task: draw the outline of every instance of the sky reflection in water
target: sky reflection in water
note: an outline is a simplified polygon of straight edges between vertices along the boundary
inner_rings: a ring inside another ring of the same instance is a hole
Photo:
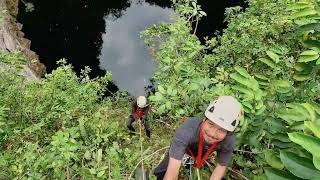
[[[100,58],[100,68],[110,70],[113,76],[113,80],[120,90],[127,90],[131,95],[136,96],[145,94],[144,87],[149,84],[149,80],[153,75],[155,68],[155,62],[153,61],[149,51],[140,37],[140,32],[144,30],[146,27],[163,22],[168,22],[173,11],[172,9],[166,8],[164,9],[158,6],[154,6],[144,2],[140,3],[132,3],[130,7],[126,9],[126,10],[121,17],[117,19],[111,15],[107,15],[105,18],[106,24],[106,32],[103,36],[103,43]]]

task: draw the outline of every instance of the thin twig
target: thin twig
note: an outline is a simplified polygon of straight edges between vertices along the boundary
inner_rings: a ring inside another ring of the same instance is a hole
[[[67,180],[70,180],[69,171],[68,165],[67,167],[66,165],[67,176]]]
[[[234,173],[238,175],[244,179],[246,180],[250,180],[248,178],[239,172],[236,171],[229,167],[227,169]],[[213,169],[211,165],[209,165],[211,164],[207,162],[209,161],[205,161],[205,162],[209,167],[209,168],[213,173],[212,169]]]
[[[26,175],[29,173],[25,172],[19,179],[20,180]]]
[[[195,33],[196,33],[199,19],[197,16],[196,20],[196,24],[195,29],[193,35],[195,35]]]
[[[136,165],[130,174],[129,179],[130,180],[134,171],[142,161],[152,156],[162,150],[169,148],[171,146],[167,146],[165,147],[164,147],[160,149],[159,149],[151,154],[145,157],[143,158],[145,159],[141,159]]]
[[[175,129],[169,124],[159,119],[156,119],[156,121],[158,121],[164,124],[165,124],[166,127],[173,130]]]
[[[228,170],[233,171],[231,172],[235,173],[241,177],[246,180],[251,180],[249,179],[245,176],[239,172],[236,171],[229,167],[228,166]]]
[[[141,133],[129,130],[130,133],[133,134],[140,135]]]
[[[106,90],[107,91],[113,96],[111,97],[115,97],[116,96],[115,93],[111,92],[107,87]]]
[[[236,150],[234,151],[247,153],[254,154],[259,154],[263,152],[254,152],[242,150]]]
[[[111,180],[111,163],[109,158],[108,163],[109,169],[108,167],[109,171],[109,180]]]

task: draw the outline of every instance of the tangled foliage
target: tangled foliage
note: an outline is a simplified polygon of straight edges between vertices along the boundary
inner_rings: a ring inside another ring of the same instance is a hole
[[[50,74],[38,81],[29,81],[20,76],[16,68],[0,68],[0,152],[0,179],[77,179],[81,178],[88,179],[127,179],[140,158],[139,136],[129,136],[126,130],[125,122],[130,112],[130,101],[127,95],[120,92],[113,97],[103,97],[106,86],[111,77],[110,72],[100,78],[92,79],[88,77],[89,68],[85,69],[79,77],[72,71],[72,67],[62,60],[59,67]],[[1,53],[1,62],[10,62],[17,65],[24,58],[19,54],[9,54]],[[147,155],[165,144],[163,140],[161,143],[150,143],[150,147],[146,143],[143,154]],[[144,163],[146,167],[156,164],[157,161],[152,160]]]
[[[309,137],[313,132],[316,136],[320,116],[319,97],[320,92],[319,65],[319,9],[317,1],[308,0],[299,1],[273,0],[252,0],[248,1],[249,6],[244,12],[240,6],[226,9],[226,18],[228,25],[222,35],[206,40],[206,44],[202,45],[193,32],[190,20],[199,18],[200,13],[182,13],[184,9],[195,8],[192,4],[197,1],[185,0],[179,2],[176,8],[178,13],[173,23],[151,27],[144,32],[147,44],[154,49],[155,56],[159,62],[159,67],[156,73],[155,78],[159,84],[157,92],[149,98],[159,108],[157,112],[160,116],[164,114],[172,116],[171,117],[201,115],[209,102],[219,95],[233,95],[242,103],[245,116],[240,122],[240,127],[236,130],[238,146],[232,164],[233,173],[228,176],[233,179],[247,178],[252,179],[288,179],[297,178],[312,179],[319,177],[319,154],[314,151],[320,148],[320,140],[316,137]],[[302,174],[301,167],[313,174],[306,177]]]
[[[221,36],[206,40],[206,44],[201,44],[192,27],[205,14],[195,0],[182,0],[175,3],[176,15],[173,23],[150,27],[143,34],[159,63],[155,78],[158,83],[157,92],[149,97],[154,113],[150,114],[151,119],[169,117],[169,122],[173,127],[179,123],[174,119],[185,116],[201,116],[207,105],[218,95],[233,95],[241,102],[245,115],[236,131],[238,144],[230,167],[232,171],[227,174],[227,179],[318,179],[320,167],[320,124],[320,102],[319,55],[320,51],[319,38],[319,6],[317,1],[311,0],[292,1],[282,0],[248,0],[249,5],[244,12],[240,6],[226,9],[226,18],[228,25]],[[19,64],[25,60],[18,54],[0,53],[1,65],[5,63],[15,68],[0,68],[0,179],[127,179],[136,165],[141,159],[139,142],[143,140],[136,136],[129,136],[125,129],[125,122],[130,112],[129,98],[124,93],[119,93],[112,97],[102,97],[106,86],[112,75],[108,73],[102,78],[90,79],[87,74],[90,70],[86,68],[78,78],[65,61],[60,61],[61,66],[50,74],[38,81],[27,81],[19,75]],[[153,132],[152,140],[144,144],[143,157],[168,144],[173,131],[151,121]],[[161,154],[144,163],[145,167],[153,168],[161,158]],[[213,167],[206,167],[201,170],[202,179],[208,179]]]

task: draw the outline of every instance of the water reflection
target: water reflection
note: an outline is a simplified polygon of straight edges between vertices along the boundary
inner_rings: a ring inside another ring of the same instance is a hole
[[[101,36],[105,31],[105,22],[103,18],[108,14],[112,13],[116,17],[120,17],[125,10],[130,6],[130,1],[126,0],[109,1],[101,0],[88,1],[86,0],[81,1],[61,0],[50,1],[46,0],[30,0],[26,2],[32,2],[36,8],[33,12],[27,13],[25,11],[24,3],[20,3],[19,12],[17,19],[23,24],[23,32],[25,32],[25,36],[32,41],[31,45],[31,49],[40,55],[40,60],[46,60],[43,62],[45,65],[48,73],[57,68],[56,61],[62,58],[67,58],[69,63],[73,65],[76,72],[79,74],[80,70],[84,68],[84,66],[89,66],[92,70],[91,77],[95,77],[100,75],[104,75],[105,71],[99,68],[99,62],[98,57],[100,53],[103,41]]]
[[[35,7],[35,11],[29,13],[25,11],[25,4],[20,1],[18,17],[18,21],[23,24],[23,31],[26,37],[32,41],[30,48],[40,56],[40,61],[45,64],[48,73],[57,68],[56,61],[62,58],[67,58],[70,63],[74,66],[74,70],[79,74],[80,70],[85,66],[89,66],[92,70],[90,77],[100,76],[105,74],[105,69],[112,71],[114,80],[120,88],[128,90],[133,95],[144,94],[144,86],[149,84],[149,78],[152,77],[155,66],[143,42],[139,37],[139,32],[145,29],[145,27],[163,21],[168,21],[172,12],[170,0],[57,0],[53,1],[45,0],[25,0],[23,1],[33,3]],[[204,10],[209,15],[199,22],[197,33],[201,40],[205,36],[212,36],[215,30],[221,30],[226,26],[223,22],[223,14],[225,7],[243,3],[243,0],[214,1],[202,0],[197,0]],[[114,92],[118,89],[115,85],[108,89]]]
[[[149,80],[153,75],[155,68],[155,63],[149,53],[149,52],[139,34],[142,31],[148,26],[164,21],[169,21],[173,10],[168,8],[163,8],[146,3],[141,1],[137,1],[127,8],[120,18],[116,18],[112,15],[108,15],[105,17],[106,25],[106,33],[102,36],[103,42],[100,59],[100,68],[106,68],[112,72],[114,81],[119,88],[123,90],[127,90],[130,94],[135,96],[145,94],[144,87],[149,84]]]

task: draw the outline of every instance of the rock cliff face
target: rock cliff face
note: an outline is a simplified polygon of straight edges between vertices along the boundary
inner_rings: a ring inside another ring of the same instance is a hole
[[[37,79],[45,73],[45,67],[39,60],[39,56],[34,52],[29,49],[31,44],[30,40],[24,38],[24,33],[20,31],[22,28],[22,24],[16,22],[15,17],[18,12],[18,4],[19,0],[0,0],[0,51],[13,52],[19,51],[25,56],[27,60],[27,64],[23,68],[22,74],[28,79]],[[0,68],[5,68],[6,66],[0,64]]]

